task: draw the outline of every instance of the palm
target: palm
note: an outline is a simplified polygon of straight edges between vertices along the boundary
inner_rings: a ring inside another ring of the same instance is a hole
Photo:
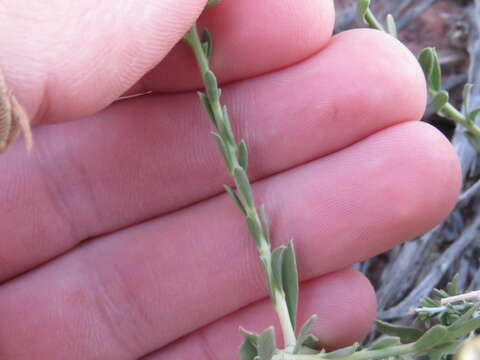
[[[240,340],[238,324],[257,331],[270,324],[273,318],[266,295],[257,258],[240,215],[222,190],[227,177],[194,91],[201,83],[188,50],[181,45],[148,74],[186,30],[203,6],[202,1],[145,1],[142,7],[132,0],[66,4],[54,1],[39,2],[37,12],[51,18],[17,15],[31,13],[28,0],[1,14],[0,47],[10,49],[0,58],[11,86],[39,125],[84,117],[79,121],[36,127],[34,152],[28,157],[19,143],[0,160],[0,242],[2,250],[0,265],[0,359],[139,359],[154,351],[147,359],[232,359]],[[317,334],[326,346],[335,347],[362,338],[374,317],[374,295],[367,280],[347,266],[387,249],[428,229],[447,215],[459,188],[458,165],[453,150],[436,130],[417,121],[426,105],[423,78],[414,60],[397,42],[378,32],[357,30],[329,39],[334,15],[331,1],[225,1],[202,19],[214,35],[214,69],[224,83],[223,90],[239,135],[245,138],[252,152],[250,173],[258,201],[265,202],[272,221],[274,243],[295,239],[302,281],[301,314],[319,313]],[[118,95],[152,89],[152,95],[111,103]],[[11,38],[29,39],[11,44]]]

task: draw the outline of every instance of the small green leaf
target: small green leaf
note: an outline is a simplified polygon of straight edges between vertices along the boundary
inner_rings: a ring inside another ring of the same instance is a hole
[[[217,143],[218,146],[220,150],[229,169],[230,169],[234,166],[232,157],[230,152],[222,137],[217,133],[212,131],[212,135]]]
[[[378,350],[390,347],[391,346],[400,345],[401,343],[401,341],[399,337],[387,337],[377,342],[370,347],[369,350]]]
[[[257,350],[247,339],[244,339],[238,351],[238,355],[240,360],[255,360],[256,356],[258,355]]]
[[[394,325],[380,320],[376,320],[377,330],[386,335],[395,336],[399,337],[403,340],[408,342],[417,340],[423,335],[422,331],[416,328],[403,326]]]
[[[433,90],[438,92],[441,91],[442,81],[442,74],[440,64],[436,50],[432,47],[433,61],[433,65],[430,80],[430,85]]]
[[[259,360],[271,360],[275,353],[276,349],[276,344],[275,335],[273,327],[269,327],[263,332],[259,335],[258,340],[258,354]]]
[[[288,244],[284,254],[282,279],[283,281],[283,287],[285,294],[286,301],[289,312],[292,328],[295,329],[296,325],[296,319],[298,298],[299,286],[298,279],[298,275],[295,252],[292,240]]]
[[[322,355],[322,358],[327,359],[343,358],[351,355],[355,352],[360,348],[360,344],[359,343],[355,343],[352,345],[335,351]]]
[[[439,307],[441,306],[440,302],[439,302],[427,297],[427,298],[422,299],[420,300],[420,304],[424,307]]]
[[[362,20],[363,22],[367,24],[366,15],[369,9],[370,4],[370,0],[359,0],[357,4],[357,10],[358,14]]]
[[[424,73],[427,80],[429,80],[432,72],[434,59],[433,58],[433,51],[432,53],[433,48],[428,47],[421,50],[420,54],[419,52],[418,60],[422,68]]]
[[[449,355],[455,355],[457,352],[459,348],[462,343],[461,341],[458,341],[454,342],[449,342],[436,347],[428,353],[429,360],[440,360],[447,359],[448,354]]]
[[[199,97],[200,101],[204,107],[204,108],[208,115],[214,126],[217,127],[214,114],[209,101],[206,95],[202,92],[197,92],[197,93]]]
[[[222,110],[223,114],[223,120],[221,124],[221,132],[227,140],[232,146],[236,147],[236,144],[231,125],[229,114],[226,105],[224,105]]]
[[[422,50],[419,55],[418,60],[424,72],[429,88],[435,92],[441,91],[441,70],[437,54],[434,48],[429,47]]]
[[[248,151],[247,146],[244,140],[243,140],[239,143],[238,148],[238,160],[241,167],[246,171],[247,171],[248,167]]]
[[[211,70],[207,70],[204,74],[204,78],[205,86],[208,98],[211,102],[215,102],[219,100],[221,94],[218,88],[218,85],[217,80],[215,75]]]
[[[209,0],[207,3],[206,8],[208,8],[215,5],[221,1],[219,0]]]
[[[318,344],[319,340],[315,335],[311,334],[309,334],[304,341],[303,344],[304,347],[307,347],[311,349],[317,349]]]
[[[388,33],[395,38],[397,38],[397,28],[396,23],[394,17],[390,14],[388,14],[386,18],[386,24]]]
[[[267,214],[266,213],[265,206],[266,205],[262,204],[259,209],[259,215],[262,226],[264,233],[265,238],[269,244],[271,244],[270,235],[269,223]]]
[[[247,330],[242,327],[239,328],[240,333],[244,336],[244,339],[250,342],[253,346],[257,347],[258,345],[258,339],[259,335],[255,333],[251,332]]]
[[[258,249],[261,245],[262,237],[263,233],[257,218],[256,218],[254,214],[248,214],[247,212],[247,216],[245,218],[250,232],[255,241],[257,247]]]
[[[276,298],[274,295],[273,286],[273,282],[272,278],[273,276],[271,272],[271,264],[265,256],[260,256],[260,260],[262,265],[262,268],[267,285],[267,289],[272,301],[274,306],[276,305]],[[261,245],[257,245],[258,248]]]
[[[451,325],[448,329],[448,336],[449,340],[453,340],[458,338],[462,336],[468,335],[470,332],[475,330],[480,329],[480,318],[474,318],[464,322],[463,322],[459,324],[455,324]]]
[[[310,334],[309,333],[312,326],[317,317],[316,315],[312,315],[303,325],[301,329],[297,338],[297,342],[294,348],[293,353],[293,354],[297,354],[300,350],[304,343],[307,339]]]
[[[480,113],[480,109],[476,109],[468,113],[467,117],[467,121],[474,124],[476,123],[476,119],[479,113]]]
[[[470,320],[474,315],[477,310],[478,310],[480,306],[479,304],[475,304],[477,305],[474,305],[469,309],[452,324],[452,326],[460,326],[464,324]]]
[[[427,351],[428,350],[443,342],[447,338],[448,334],[447,328],[441,325],[437,325],[430,329],[417,340],[414,345],[415,350],[419,352]]]
[[[209,59],[211,55],[213,43],[211,33],[207,30],[209,29],[204,29],[201,39],[202,47],[204,51],[206,57]]]
[[[434,288],[432,291],[434,295],[441,299],[449,297],[447,293],[443,290],[441,290]]]
[[[230,196],[239,209],[241,210],[243,214],[246,214],[246,212],[238,196],[234,190],[228,185],[224,185],[224,187],[226,191]]]
[[[449,295],[451,296],[455,296],[459,294],[458,291],[457,287],[458,285],[459,276],[458,272],[448,284],[447,283],[446,289]]]
[[[464,85],[463,92],[463,104],[462,106],[464,115],[467,115],[470,111],[470,103],[471,93],[473,88],[473,84],[469,83],[467,83]]]
[[[283,268],[284,253],[286,249],[286,246],[280,246],[275,249],[272,253],[272,271],[275,283],[275,287],[281,292],[283,292],[282,274]]]
[[[442,90],[435,94],[435,96],[433,98],[432,102],[437,112],[440,113],[445,105],[448,103],[449,99],[449,95],[447,91]]]
[[[233,175],[238,189],[240,194],[246,202],[247,208],[253,208],[254,202],[250,184],[246,173],[244,169],[240,167],[235,167],[233,171]]]

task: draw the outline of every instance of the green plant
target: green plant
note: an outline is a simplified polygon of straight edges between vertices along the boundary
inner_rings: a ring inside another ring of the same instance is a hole
[[[473,146],[480,151],[480,129],[476,124],[476,119],[480,111],[480,109],[470,109],[470,96],[473,85],[468,83],[464,86],[462,111],[457,109],[449,102],[450,95],[447,91],[442,89],[442,73],[437,53],[434,47],[426,47],[418,54],[418,60],[424,72],[427,82],[427,88],[433,104],[438,115],[463,126],[465,135]],[[387,15],[386,20],[386,30],[381,24],[370,9],[371,0],[359,0],[357,9],[360,16],[364,23],[370,27],[387,33],[397,38],[397,33],[395,21],[391,14]]]
[[[295,332],[297,328],[296,318],[298,298],[298,277],[294,247],[292,242],[272,250],[268,220],[263,206],[256,206],[247,172],[248,168],[248,150],[244,140],[237,141],[233,133],[226,105],[221,105],[221,90],[218,86],[217,80],[209,65],[209,59],[212,52],[212,35],[205,29],[200,36],[195,23],[184,37],[184,41],[190,46],[196,59],[206,91],[197,93],[215,129],[212,135],[225,161],[228,171],[234,182],[235,189],[225,184],[226,191],[240,210],[257,248],[264,273],[267,288],[275,310],[280,321],[285,347],[281,350],[276,346],[274,328],[270,327],[259,334],[240,329],[245,338],[239,349],[240,360],[271,360],[334,359],[353,360],[390,358],[401,359],[410,359],[417,355],[428,355],[430,359],[440,359],[455,352],[467,334],[480,327],[480,318],[474,317],[477,305],[466,308],[451,321],[437,324],[425,331],[413,328],[395,326],[379,321],[377,325],[379,330],[388,336],[366,349],[357,344],[329,353],[318,348],[318,339],[309,331],[317,316],[313,315]],[[429,87],[435,90],[435,99],[445,93],[439,89],[438,80],[440,76],[437,56],[433,50],[428,50],[422,58],[429,82]],[[369,1],[360,1],[360,12],[367,23],[376,28],[384,29],[369,10]],[[444,100],[438,107],[445,114],[455,113],[455,117],[464,116],[450,110],[450,105]],[[388,17],[387,22],[388,33],[396,34],[394,18]],[[468,122],[474,136],[480,133],[475,124]],[[210,0],[207,8],[218,1]]]

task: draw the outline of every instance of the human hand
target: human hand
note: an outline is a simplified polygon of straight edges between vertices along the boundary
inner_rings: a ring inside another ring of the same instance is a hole
[[[20,143],[0,158],[0,239],[2,252],[0,263],[0,359],[140,359],[233,359],[240,340],[238,325],[258,331],[273,323],[273,316],[266,292],[256,254],[240,214],[222,190],[228,176],[209,133],[210,129],[194,91],[202,84],[188,47],[180,45],[157,66],[202,10],[205,2],[192,0],[78,2],[25,0],[5,3],[0,16],[0,62],[10,86],[34,120],[35,150],[28,156]],[[221,82],[234,124],[251,149],[251,175],[257,200],[266,204],[276,244],[295,239],[302,283],[300,322],[313,312],[319,315],[316,332],[324,345],[331,348],[360,340],[368,330],[375,315],[374,292],[365,277],[346,267],[374,255],[429,229],[446,215],[456,199],[460,182],[456,155],[446,139],[429,125],[418,122],[425,105],[424,78],[413,56],[395,40],[374,30],[355,30],[330,38],[334,15],[332,0],[283,1],[225,0],[203,16],[202,21],[214,35],[213,67]],[[118,96],[149,90],[155,94],[112,103]]]

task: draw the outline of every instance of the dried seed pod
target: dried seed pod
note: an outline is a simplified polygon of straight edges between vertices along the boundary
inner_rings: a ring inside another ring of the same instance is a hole
[[[9,89],[6,83],[3,75],[0,70],[0,153],[5,152],[21,130],[24,133],[27,149],[30,150],[33,144],[29,118],[26,112],[16,99]]]

